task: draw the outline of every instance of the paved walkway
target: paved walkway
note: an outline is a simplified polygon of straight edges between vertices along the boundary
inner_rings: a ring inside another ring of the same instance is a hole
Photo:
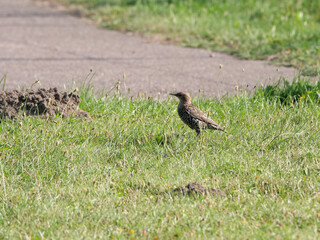
[[[296,70],[289,68],[272,66],[263,61],[255,61],[239,60],[226,54],[212,53],[206,50],[185,48],[151,42],[144,38],[107,30],[99,29],[81,19],[45,5],[40,5],[29,0],[0,0],[0,78],[7,73],[7,82],[6,89],[11,89],[30,86],[35,80],[40,80],[43,87],[50,87],[55,86],[61,89],[70,88],[74,80],[78,86],[85,79],[91,68],[95,74],[93,84],[96,89],[110,88],[120,79],[125,71],[126,77],[126,86],[131,89],[131,94],[135,95],[139,92],[155,95],[159,93],[166,94],[174,90],[178,91],[183,90],[196,94],[199,89],[203,90],[205,95],[221,95],[227,92],[234,92],[235,86],[242,85],[252,88],[259,82],[268,84],[282,75],[291,78]],[[221,63],[223,65],[222,69],[218,68]]]

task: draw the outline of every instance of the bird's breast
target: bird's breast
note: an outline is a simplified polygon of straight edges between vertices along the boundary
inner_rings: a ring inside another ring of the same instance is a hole
[[[188,107],[182,104],[178,106],[178,113],[180,117],[181,120],[191,128],[193,129],[198,128],[198,119],[197,119],[192,116],[188,110]]]

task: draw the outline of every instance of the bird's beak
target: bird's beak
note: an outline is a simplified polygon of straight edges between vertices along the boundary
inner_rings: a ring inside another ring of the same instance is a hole
[[[172,93],[168,94],[171,95],[176,96],[176,94]]]

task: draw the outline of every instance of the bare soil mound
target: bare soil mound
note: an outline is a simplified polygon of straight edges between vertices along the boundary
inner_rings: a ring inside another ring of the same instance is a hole
[[[91,117],[88,113],[78,108],[81,100],[79,94],[74,92],[70,93],[64,92],[59,92],[57,88],[43,89],[42,87],[41,89],[35,90],[17,91],[19,90],[7,91],[0,91],[0,117],[13,119],[17,117],[19,113],[23,111],[27,115],[41,115],[45,117],[51,117],[55,116],[59,114],[65,117],[72,115],[76,117]]]
[[[187,184],[189,185],[179,187],[174,189],[174,192],[179,192],[183,194],[184,195],[194,195],[199,194],[204,195],[221,193],[221,191],[213,188],[206,188],[200,184],[195,182],[196,183]]]

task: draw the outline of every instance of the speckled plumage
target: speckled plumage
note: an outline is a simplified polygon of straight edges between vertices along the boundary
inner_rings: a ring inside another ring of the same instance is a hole
[[[189,94],[185,92],[181,92],[174,94],[169,94],[179,98],[180,102],[178,106],[178,113],[182,121],[192,129],[194,129],[198,135],[200,134],[201,130],[202,129],[206,129],[206,128],[210,129],[223,131],[226,132],[225,129],[220,126],[211,119],[204,113],[199,109],[191,103],[191,98]]]

